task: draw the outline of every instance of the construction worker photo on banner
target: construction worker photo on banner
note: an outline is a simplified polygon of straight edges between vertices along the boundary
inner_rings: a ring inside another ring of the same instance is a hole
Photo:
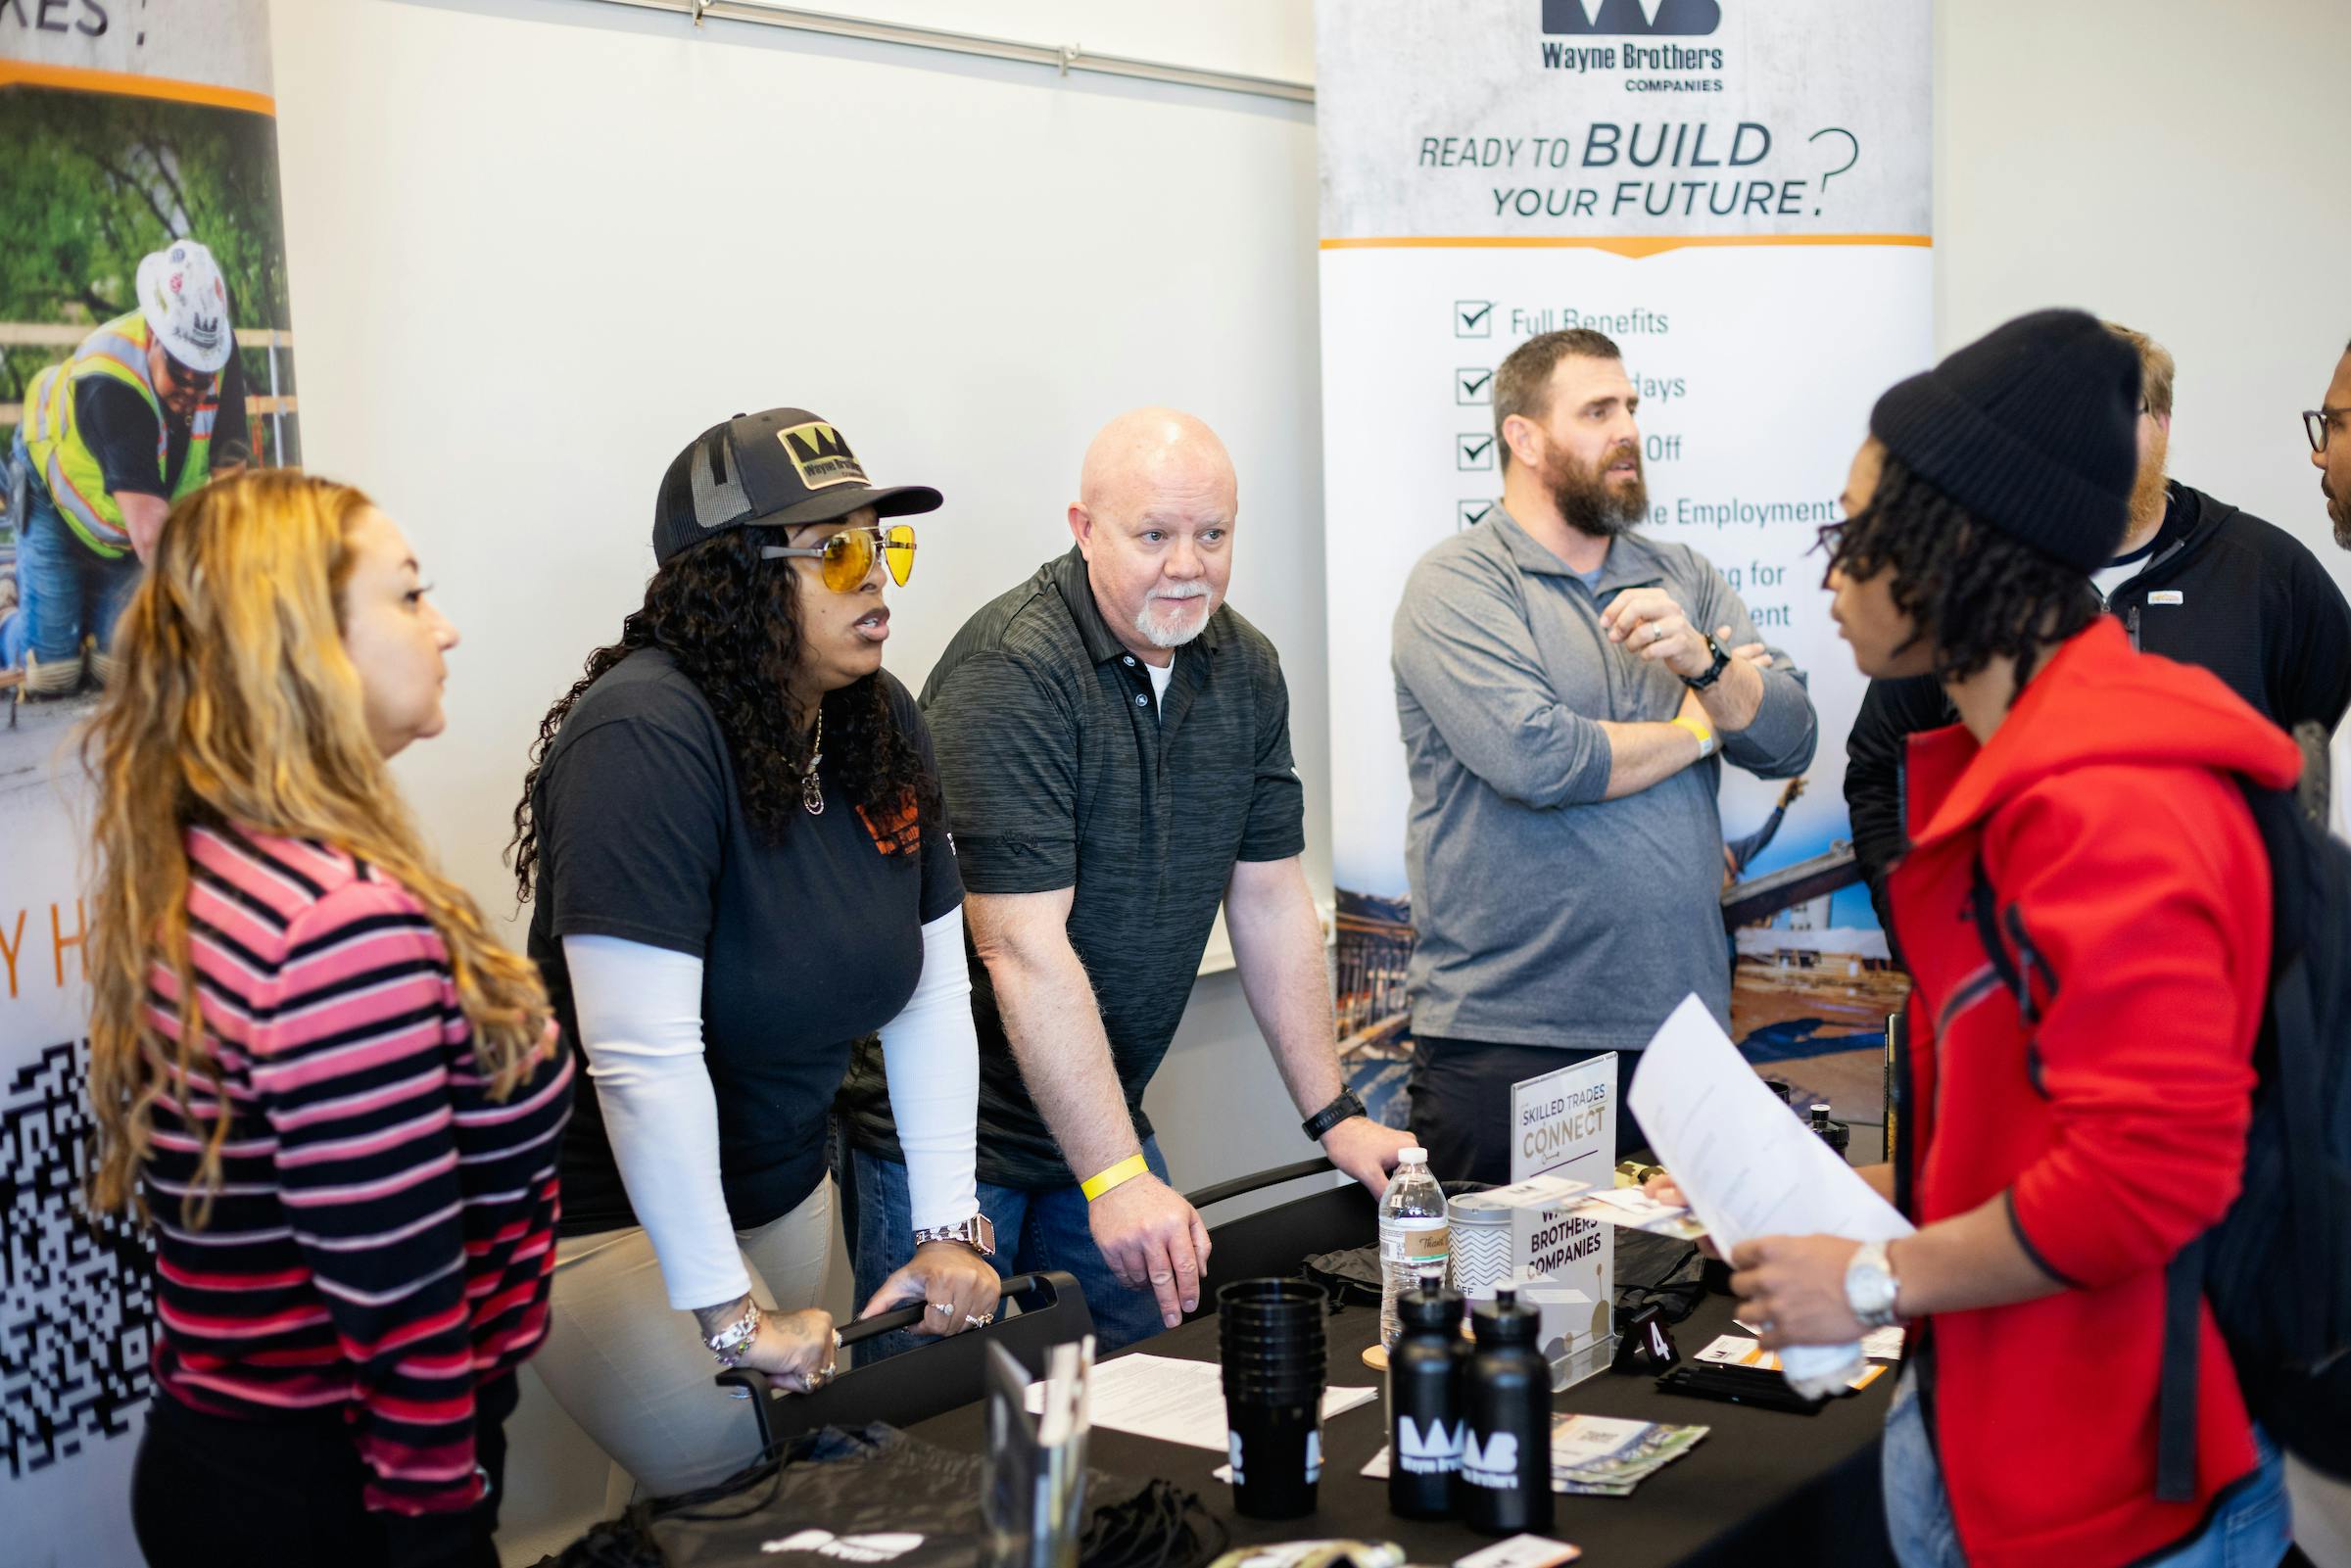
[[[153,74],[28,60],[0,70],[0,144],[10,147],[9,175],[0,178],[0,781],[49,778],[63,728],[109,684],[115,629],[174,503],[227,473],[300,462],[299,415],[272,99],[250,82],[213,83],[169,40],[216,39],[227,4],[205,26],[184,34],[151,20],[142,32]]]
[[[0,630],[0,668],[20,668],[26,700],[60,698],[106,685],[113,627],[174,500],[216,477],[241,469],[250,458],[246,403],[226,284],[211,251],[196,239],[182,238],[141,259],[136,271],[136,309],[94,327],[69,359],[40,371],[30,384],[12,451],[9,514],[18,523],[17,605]]]

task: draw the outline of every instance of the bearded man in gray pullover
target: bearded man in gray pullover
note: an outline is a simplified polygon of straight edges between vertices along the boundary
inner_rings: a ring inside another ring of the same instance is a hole
[[[1818,726],[1802,676],[1780,650],[1761,646],[1747,609],[1720,572],[1698,551],[1632,532],[1647,511],[1634,391],[1614,342],[1579,328],[1540,335],[1515,350],[1497,371],[1493,406],[1504,465],[1504,498],[1485,522],[1438,544],[1414,568],[1394,622],[1392,662],[1412,785],[1406,859],[1417,941],[1408,974],[1416,1047],[1411,1081],[1412,1128],[1440,1177],[1499,1182],[1510,1179],[1510,1084],[1604,1052],[1641,1048],[1683,996],[1696,992],[1727,1027],[1730,987],[1718,906],[1724,857],[1716,789],[1725,760],[1766,780],[1798,776],[1813,759]],[[1619,1148],[1642,1145],[1630,1116],[1618,1114]]]

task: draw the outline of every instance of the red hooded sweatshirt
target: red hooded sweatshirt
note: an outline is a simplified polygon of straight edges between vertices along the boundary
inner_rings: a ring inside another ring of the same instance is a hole
[[[1891,880],[1895,928],[1914,974],[1904,1134],[1914,1220],[1930,1224],[2003,1197],[2020,1242],[2067,1289],[2034,1303],[1935,1316],[1932,1426],[1960,1541],[1977,1568],[2128,1564],[2195,1533],[2217,1495],[2255,1466],[2248,1416],[2209,1308],[2201,1315],[2196,1500],[2170,1505],[2153,1500],[2165,1263],[2222,1214],[2238,1190],[2270,955],[2272,879],[2239,781],[2282,788],[2300,772],[2297,746],[2207,672],[2133,651],[2119,623],[2104,617],[2053,654],[1984,747],[1961,726],[1915,736],[1908,748],[1909,853]],[[1980,853],[2013,953],[2022,945],[2040,1022],[2031,1026],[1991,969],[1971,914],[1972,866]]]

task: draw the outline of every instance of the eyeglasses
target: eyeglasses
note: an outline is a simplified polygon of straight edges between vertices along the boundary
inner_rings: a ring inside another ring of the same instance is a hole
[[[2318,409],[2303,411],[2301,415],[2309,442],[2314,451],[2324,453],[2327,449],[2329,433],[2338,419],[2351,412],[2351,408],[2323,407]]]
[[[1847,530],[1867,513],[1861,513],[1849,518],[1841,519],[1819,527],[1816,531],[1816,543],[1814,548],[1833,561],[1837,555]]]
[[[878,552],[886,559],[891,579],[902,588],[911,575],[916,544],[913,526],[901,523],[885,529],[877,526],[843,529],[816,546],[762,546],[762,559],[810,558],[821,560],[821,578],[829,589],[839,593],[854,592],[869,576]]]

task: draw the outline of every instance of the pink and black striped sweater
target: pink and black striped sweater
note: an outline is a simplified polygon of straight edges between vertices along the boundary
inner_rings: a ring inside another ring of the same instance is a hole
[[[558,1207],[557,1153],[572,1095],[571,1064],[551,1030],[531,1076],[503,1103],[490,1098],[457,999],[446,948],[413,896],[396,880],[336,848],[251,833],[193,829],[185,836],[191,875],[188,908],[203,1020],[218,1062],[229,1117],[222,1185],[207,1226],[191,1228],[182,1208],[216,1106],[201,1072],[187,1125],[168,1098],[158,1104],[143,1185],[158,1227],[159,1319],[152,1368],[162,1391],[195,1410],[259,1421],[338,1410],[368,1473],[367,1506],[409,1516],[464,1510],[480,1497],[474,1450],[476,1386],[526,1360],[545,1337]],[[150,1014],[168,1038],[176,1038],[178,987],[160,963],[151,975]]]

